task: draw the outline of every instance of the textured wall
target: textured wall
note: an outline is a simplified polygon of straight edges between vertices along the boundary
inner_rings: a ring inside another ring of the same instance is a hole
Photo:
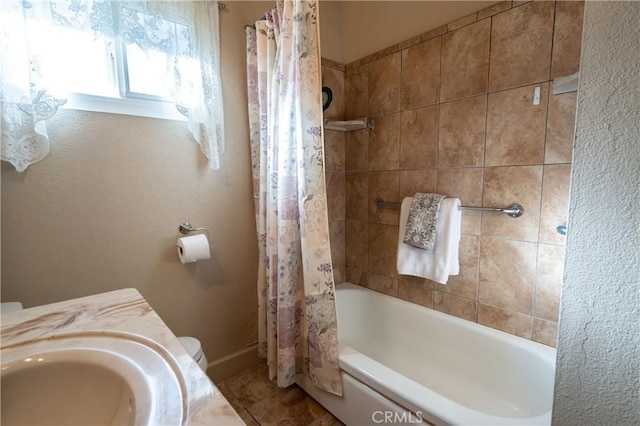
[[[556,226],[566,223],[576,94],[550,95],[551,79],[578,71],[583,2],[531,2],[512,6],[511,2],[503,2],[392,46],[347,65],[345,75],[346,119],[368,116],[375,119],[375,129],[349,132],[346,137],[346,250],[347,280],[415,303],[553,346],[556,340],[565,238],[556,232]],[[460,253],[461,272],[445,285],[397,274],[396,263],[399,211],[375,207],[377,195],[394,202],[418,192],[437,192],[461,199],[463,205],[501,207],[517,201],[523,205],[526,213],[517,219],[495,214],[464,212]],[[532,101],[535,86],[541,88],[541,103],[535,106]]]
[[[27,307],[127,287],[137,288],[176,334],[199,337],[210,361],[232,354],[257,340],[255,291],[257,256],[246,109],[245,46],[243,27],[250,17],[262,13],[260,5],[231,3],[221,15],[222,35],[222,74],[225,102],[227,147],[221,171],[212,172],[188,132],[186,123],[110,114],[62,110],[49,123],[52,149],[50,157],[19,175],[8,164],[2,163],[2,300],[21,300]],[[175,248],[178,224],[185,220],[211,230],[212,260],[188,265],[179,264]]]
[[[571,193],[570,224],[562,298],[553,422],[559,425],[636,425],[640,416],[639,372],[640,368],[640,258],[640,193],[640,51],[637,46],[640,39],[640,2],[588,2],[585,11],[585,24]]]
[[[322,0],[320,4],[320,14],[321,52],[322,57],[340,63],[344,63],[343,11],[344,0]]]

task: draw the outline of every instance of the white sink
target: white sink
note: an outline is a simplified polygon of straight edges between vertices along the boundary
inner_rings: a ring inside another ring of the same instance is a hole
[[[4,347],[1,351],[1,424],[6,426],[15,425],[178,425],[184,423],[186,411],[186,386],[176,360],[160,345],[144,337],[134,334],[115,332],[95,332],[58,335],[45,339]]]

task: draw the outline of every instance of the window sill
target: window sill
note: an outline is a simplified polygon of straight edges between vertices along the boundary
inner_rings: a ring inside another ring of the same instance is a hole
[[[187,117],[179,113],[174,103],[165,101],[133,98],[112,98],[82,94],[70,94],[67,99],[67,102],[60,108],[67,109],[89,111],[155,118],[188,122]]]

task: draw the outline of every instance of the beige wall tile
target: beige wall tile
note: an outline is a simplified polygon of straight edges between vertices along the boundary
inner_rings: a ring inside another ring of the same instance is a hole
[[[440,102],[481,94],[487,92],[487,78],[489,70],[489,45],[491,22],[487,19],[446,34],[442,36],[442,56]]]
[[[542,185],[542,176],[543,166],[514,166],[510,167],[493,167],[485,169],[484,182],[483,207],[505,207],[513,203],[520,203],[524,209],[524,214],[516,219],[505,214],[489,213],[482,213],[482,236],[488,236],[501,237],[527,241],[537,242],[540,219],[540,209]]]
[[[374,128],[369,133],[369,149],[368,156],[369,164],[368,166],[369,170],[397,170],[399,166],[400,136],[400,113],[381,116],[376,118]]]
[[[567,164],[561,164],[557,165],[545,165],[543,179],[541,211],[539,237],[539,242],[564,245],[566,244],[566,237],[558,233],[556,229],[559,225],[567,225],[569,202],[569,196],[571,165]]]
[[[375,129],[346,133],[344,144],[345,194],[345,263],[343,274],[348,280],[400,298],[546,344],[555,344],[565,241],[554,230],[560,219],[565,220],[575,115],[576,93],[550,96],[549,75],[576,66],[579,54],[578,15],[582,13],[583,4],[507,1],[493,5],[471,16],[444,26],[412,38],[348,65],[345,77],[345,118],[375,117]],[[397,275],[398,209],[377,209],[373,203],[376,195],[397,202],[418,192],[436,192],[459,198],[467,206],[505,207],[514,201],[524,205],[525,215],[516,219],[498,214],[463,212],[459,276],[451,276],[446,286],[422,278]],[[327,140],[327,172],[342,171],[338,141]],[[340,221],[331,224],[332,242],[340,239]],[[533,106],[534,87],[541,87],[541,103]]]
[[[477,17],[477,12],[475,12],[471,14],[456,20],[448,24],[447,27],[448,31],[453,31],[476,22],[478,20]]]
[[[362,129],[353,131],[345,132],[345,169],[348,171],[364,171],[368,170],[368,151],[369,129]]]
[[[426,42],[422,43],[402,51],[402,82],[401,103],[403,109],[432,105],[438,102],[440,81],[440,62],[441,38],[436,38]]]
[[[392,45],[387,47],[376,52],[372,55],[372,61],[374,61],[381,58],[389,56],[399,51],[399,44],[394,44]]]
[[[321,60],[321,66],[323,67],[335,69],[341,71],[345,71],[346,67],[345,65],[339,62],[328,59],[329,58],[322,57]]]
[[[480,247],[480,266],[479,301],[485,304],[498,307],[509,311],[532,315],[533,311],[533,292],[536,263],[537,244],[533,243],[481,237]]]
[[[365,64],[365,63],[361,57],[360,59],[349,62],[345,64],[345,78],[346,76],[346,72],[355,70],[356,69]]]
[[[370,289],[389,295],[394,297],[398,297],[398,280],[386,276],[375,274],[370,273],[369,275],[367,287]]]
[[[464,319],[475,322],[477,317],[477,304],[475,301],[455,296],[437,291],[433,290],[433,309]]]
[[[332,102],[329,108],[323,112],[324,118],[341,120],[344,119],[345,113],[345,72],[339,70],[327,67],[322,67],[322,74],[323,86],[326,86],[330,88],[332,92]]]
[[[537,268],[535,294],[535,317],[557,322],[559,317],[559,310],[565,253],[564,246],[540,244],[538,250]]]
[[[554,163],[570,163],[572,160],[573,144],[575,127],[576,105],[577,92],[555,95],[550,95],[549,100],[545,152],[545,156],[544,160],[545,164]]]
[[[511,1],[502,1],[479,11],[478,14],[478,20],[481,20],[507,10],[511,8]]]
[[[584,5],[584,1],[557,1],[556,3],[552,58],[551,69],[551,79],[573,74],[579,70],[583,21]]]
[[[375,53],[368,55],[363,58],[360,59],[360,64],[369,64],[375,60],[378,59],[377,56],[379,52],[375,52]]]
[[[476,300],[477,296],[479,275],[479,236],[462,235],[459,248],[459,262],[460,268],[459,275],[454,275],[450,276],[446,285],[433,283],[435,290],[470,299]]]
[[[515,335],[528,339],[531,339],[532,329],[532,317],[530,316],[508,311],[498,308],[480,304],[478,308],[478,323]]]
[[[356,60],[345,64],[345,79],[346,77],[346,73],[350,71],[352,71],[364,64],[361,57],[361,59]]]
[[[408,170],[406,171],[400,171],[399,176],[399,184],[400,184],[398,200],[387,200],[390,201],[401,201],[405,197],[413,197],[415,193],[420,192],[426,193],[431,192],[436,192],[437,186],[437,170]]]
[[[369,116],[368,104],[369,96],[369,63],[356,68],[348,69],[345,73],[345,119],[355,119]]]
[[[327,130],[324,133],[325,158],[326,164],[326,172],[345,171],[345,133],[337,131]]]
[[[558,328],[558,324],[555,322],[548,321],[536,318],[535,318],[533,322],[533,331],[532,340],[550,346],[555,347],[557,346]]]
[[[433,288],[434,282],[425,278],[409,275],[399,275],[399,280],[404,282],[405,285],[418,286],[422,287]]]
[[[366,270],[362,270],[357,268],[351,268],[347,267],[347,282],[358,285],[362,286],[367,287],[368,281],[368,274]]]
[[[345,172],[330,172],[326,173],[327,185],[328,218],[330,222],[334,221],[345,220]]]
[[[424,306],[429,308],[433,308],[432,289],[430,283],[428,280],[402,275],[401,274],[398,284],[398,297],[404,300]]]
[[[422,42],[424,42],[440,36],[445,34],[448,30],[446,24],[441,26],[422,34],[421,37]]]
[[[403,50],[411,47],[421,43],[422,39],[421,35],[418,35],[403,41],[398,44],[398,49],[402,51]]]
[[[333,274],[334,284],[338,284],[342,283],[346,281],[346,268],[345,266],[339,267],[335,267],[334,265],[333,270]]]
[[[346,239],[345,220],[331,222],[329,224],[331,253],[333,269],[342,268],[346,266],[345,249]]]
[[[467,235],[481,235],[481,213],[477,212],[463,211],[462,214],[461,233]]]
[[[437,172],[437,193],[443,194],[449,197],[460,199],[462,204],[466,206],[482,206],[483,176],[484,168],[467,168],[457,169],[439,168]]]
[[[400,154],[400,169],[412,169],[435,168],[437,157],[438,121],[438,106],[432,106],[423,108],[403,111],[401,115]]]
[[[345,231],[346,236],[345,240],[346,250],[345,257],[346,265],[349,267],[366,270],[368,267],[368,223],[349,219],[346,220]]]
[[[382,199],[390,201],[395,201],[399,199],[399,171],[385,171],[381,172],[369,172],[369,222],[386,224],[391,225],[397,225],[399,218],[399,210],[388,208],[378,208],[375,203],[376,197],[382,197]]]
[[[439,133],[438,138],[438,167],[459,167],[480,166],[484,165],[485,135],[487,96],[483,95],[440,105]]]
[[[493,16],[492,21],[491,44],[490,91],[505,89],[549,80],[554,16],[554,2],[543,1],[530,3]]]
[[[400,107],[401,60],[401,54],[398,52],[375,61],[370,64],[369,85],[369,112],[370,116],[375,117],[380,115],[399,111]]]
[[[544,159],[545,131],[545,124],[547,112],[549,83],[538,84],[489,94],[488,102],[485,166],[495,165],[542,164]],[[539,86],[541,90],[540,105],[533,105],[534,89]]]
[[[345,213],[346,218],[355,219],[365,222],[368,221],[368,172],[347,172],[345,175],[345,204],[346,206]]]
[[[396,262],[397,256],[398,226],[395,226],[369,223],[369,271],[375,273],[391,277],[397,277],[397,266]]]
[[[483,182],[484,168],[445,169],[439,167],[437,179],[437,193],[460,199],[463,206],[482,206],[482,201]],[[481,214],[477,212],[467,212],[462,212],[462,222],[461,231],[463,234],[480,235],[481,231]]]

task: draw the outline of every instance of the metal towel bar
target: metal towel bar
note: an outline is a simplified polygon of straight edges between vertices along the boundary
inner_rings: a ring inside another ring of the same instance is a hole
[[[513,218],[516,218],[522,216],[524,212],[523,206],[517,203],[514,203],[505,208],[478,207],[470,206],[460,206],[459,210],[466,211],[474,211],[496,213],[503,213],[508,215]],[[401,202],[392,202],[386,201],[379,196],[377,196],[375,202],[376,206],[379,208],[390,208],[399,209],[401,206]]]

